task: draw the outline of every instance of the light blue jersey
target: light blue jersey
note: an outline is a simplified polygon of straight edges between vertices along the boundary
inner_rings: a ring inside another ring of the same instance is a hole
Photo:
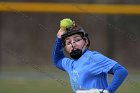
[[[84,54],[77,60],[73,60],[68,58],[64,58],[60,61],[62,61],[62,66],[68,73],[70,77],[70,79],[71,85],[73,90],[75,91],[79,89],[89,89],[93,88],[104,89],[108,87],[107,75],[109,70],[114,66],[117,62],[108,58],[97,52],[96,51],[92,52],[88,50],[86,50]]]
[[[54,65],[60,69],[67,72],[69,74],[71,86],[74,92],[77,90],[82,89],[90,89],[92,88],[105,89],[109,90],[110,93],[115,93],[115,92],[117,89],[122,83],[128,74],[127,70],[115,61],[107,57],[96,51],[93,51],[93,52],[87,49],[86,48],[83,54],[78,60],[74,60],[66,57],[65,56],[63,52],[62,44],[62,40],[58,38],[56,38],[55,44],[53,50],[52,56],[53,62]],[[113,74],[113,77],[111,82],[108,87],[108,79],[107,75],[109,74]]]

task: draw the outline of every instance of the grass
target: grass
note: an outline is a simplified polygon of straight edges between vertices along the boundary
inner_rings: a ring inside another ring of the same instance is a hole
[[[51,80],[0,80],[0,93],[72,93],[69,85],[65,86],[59,84],[55,81]]]
[[[0,74],[0,93],[72,93],[71,87],[70,86],[69,81],[67,75],[66,78],[64,74],[65,73],[54,70],[44,70],[43,69],[39,71],[37,71],[33,69],[31,69],[31,73],[28,72],[30,71],[26,71],[23,73],[24,70],[21,71],[16,69],[16,71],[12,70],[5,70],[3,69]],[[130,73],[129,74],[129,75],[122,85],[119,88],[116,93],[139,93],[140,83],[140,75],[138,74],[139,72],[134,71]],[[51,74],[53,77],[54,78],[49,77],[48,78],[46,72],[50,72],[47,74]],[[59,77],[60,78],[62,78],[62,76],[64,80],[60,81]],[[63,84],[63,82],[68,82],[65,84]],[[42,71],[43,70],[44,72],[42,74]],[[32,72],[33,70],[33,74]],[[45,73],[46,75],[44,75]],[[10,73],[7,73],[8,72]],[[55,72],[57,73],[54,73]],[[5,73],[7,74],[4,74]]]
[[[47,79],[49,80],[26,80],[18,79],[16,80],[0,80],[0,93],[72,93],[71,89],[69,85],[70,84],[65,85],[65,86],[61,84],[60,83],[53,80]],[[140,83],[140,82],[138,82],[130,81],[126,80],[117,91],[116,93],[139,93]]]
[[[133,81],[129,80],[131,81],[125,81],[119,88],[116,93],[139,93],[140,83],[140,81],[137,82]]]
[[[60,84],[55,81],[51,80],[0,80],[0,93],[72,93],[71,89],[69,85],[64,86]],[[131,83],[127,82],[125,82],[117,91],[116,93],[139,93],[140,83],[140,82],[135,85]]]

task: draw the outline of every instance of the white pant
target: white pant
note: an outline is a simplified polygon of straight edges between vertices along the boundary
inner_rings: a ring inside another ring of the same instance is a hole
[[[92,88],[94,89],[84,90],[77,90],[76,93],[109,93],[109,91],[108,90],[98,89]]]
[[[77,90],[76,93],[100,93],[100,90],[98,89],[92,89],[88,90]]]

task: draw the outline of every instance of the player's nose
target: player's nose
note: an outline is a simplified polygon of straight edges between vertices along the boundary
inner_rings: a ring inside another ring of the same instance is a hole
[[[71,46],[74,50],[76,46],[76,44],[77,43],[73,42],[72,41]]]

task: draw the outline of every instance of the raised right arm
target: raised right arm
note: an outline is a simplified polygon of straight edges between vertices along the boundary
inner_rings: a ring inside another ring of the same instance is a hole
[[[61,36],[64,32],[64,30],[60,29],[57,34],[57,35],[54,45],[52,55],[53,63],[54,65],[62,70],[64,70],[64,68],[62,66],[62,59],[65,57],[63,52],[62,41]]]

